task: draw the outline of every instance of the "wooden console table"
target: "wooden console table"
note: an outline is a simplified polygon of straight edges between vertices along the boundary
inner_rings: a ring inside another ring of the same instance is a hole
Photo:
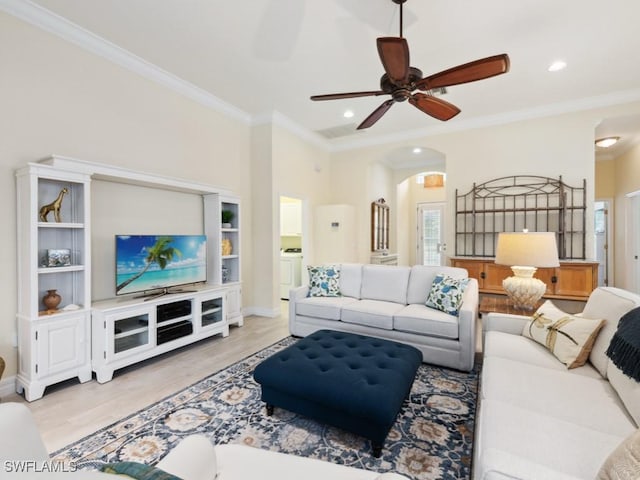
[[[543,298],[586,301],[593,290],[597,287],[598,271],[598,263],[586,261],[567,261],[561,260],[558,268],[541,268],[537,269],[535,276],[544,282],[548,286]],[[502,265],[496,265],[493,258],[452,257],[450,260],[451,266],[464,268],[468,271],[469,277],[477,279],[479,284],[479,292],[498,295],[506,295],[502,285],[502,279],[513,275],[510,267]]]

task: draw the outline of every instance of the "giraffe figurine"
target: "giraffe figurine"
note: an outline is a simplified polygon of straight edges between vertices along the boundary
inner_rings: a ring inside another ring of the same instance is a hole
[[[65,186],[60,192],[57,198],[52,202],[41,207],[39,211],[39,216],[41,221],[47,222],[47,218],[48,214],[52,211],[54,212],[55,221],[59,223],[61,222],[60,211],[61,206],[64,195],[68,193],[68,190]]]

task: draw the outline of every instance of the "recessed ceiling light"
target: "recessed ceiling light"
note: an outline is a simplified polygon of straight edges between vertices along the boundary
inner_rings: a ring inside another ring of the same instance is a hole
[[[559,71],[564,69],[567,65],[566,62],[565,62],[561,60],[557,60],[559,61],[555,61],[548,67],[548,71],[553,72]]]
[[[347,118],[352,118],[354,116],[354,112],[351,110],[346,110],[343,114],[344,117]]]
[[[422,152],[422,150],[420,147],[416,147],[412,149],[414,154],[418,154]]]
[[[621,137],[614,136],[616,137],[607,137],[595,140],[595,145],[602,148],[607,148],[612,146],[618,142],[620,138]]]

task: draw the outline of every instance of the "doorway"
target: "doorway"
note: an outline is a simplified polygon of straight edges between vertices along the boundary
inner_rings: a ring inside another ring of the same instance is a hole
[[[280,286],[279,290],[281,299],[285,300],[289,300],[289,291],[293,288],[300,286],[302,281],[303,237],[302,200],[297,198],[284,196],[280,196]]]
[[[444,265],[444,253],[446,249],[444,238],[445,227],[444,223],[445,215],[445,203],[418,203],[417,212],[418,217],[417,222],[417,250],[416,263],[424,265],[440,266]]]
[[[611,236],[612,232],[611,225],[611,220],[613,217],[611,207],[612,201],[607,199],[594,202],[594,232],[595,238],[594,242],[595,254],[595,260],[599,263],[598,270],[598,286],[607,286],[612,285],[613,278],[613,244]]]
[[[627,194],[627,224],[628,226],[626,238],[626,249],[625,259],[627,263],[627,278],[630,291],[640,294],[640,191]]]

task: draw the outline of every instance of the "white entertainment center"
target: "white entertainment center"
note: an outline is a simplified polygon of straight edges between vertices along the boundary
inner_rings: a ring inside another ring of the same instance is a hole
[[[240,230],[240,199],[229,192],[203,184],[64,157],[53,156],[39,162],[31,163],[17,171],[18,289],[18,338],[19,360],[16,388],[29,402],[41,398],[47,386],[75,377],[81,382],[89,381],[94,371],[99,384],[111,380],[115,370],[214,335],[228,336],[230,324],[242,325]],[[207,283],[183,287],[184,290],[150,299],[127,296],[93,302],[91,294],[91,183],[94,179],[198,195],[203,199],[203,232],[207,238]],[[42,299],[50,291],[62,298],[60,305],[48,310]],[[232,211],[232,222],[222,225],[222,211]],[[42,218],[41,209],[46,205],[49,213]]]

